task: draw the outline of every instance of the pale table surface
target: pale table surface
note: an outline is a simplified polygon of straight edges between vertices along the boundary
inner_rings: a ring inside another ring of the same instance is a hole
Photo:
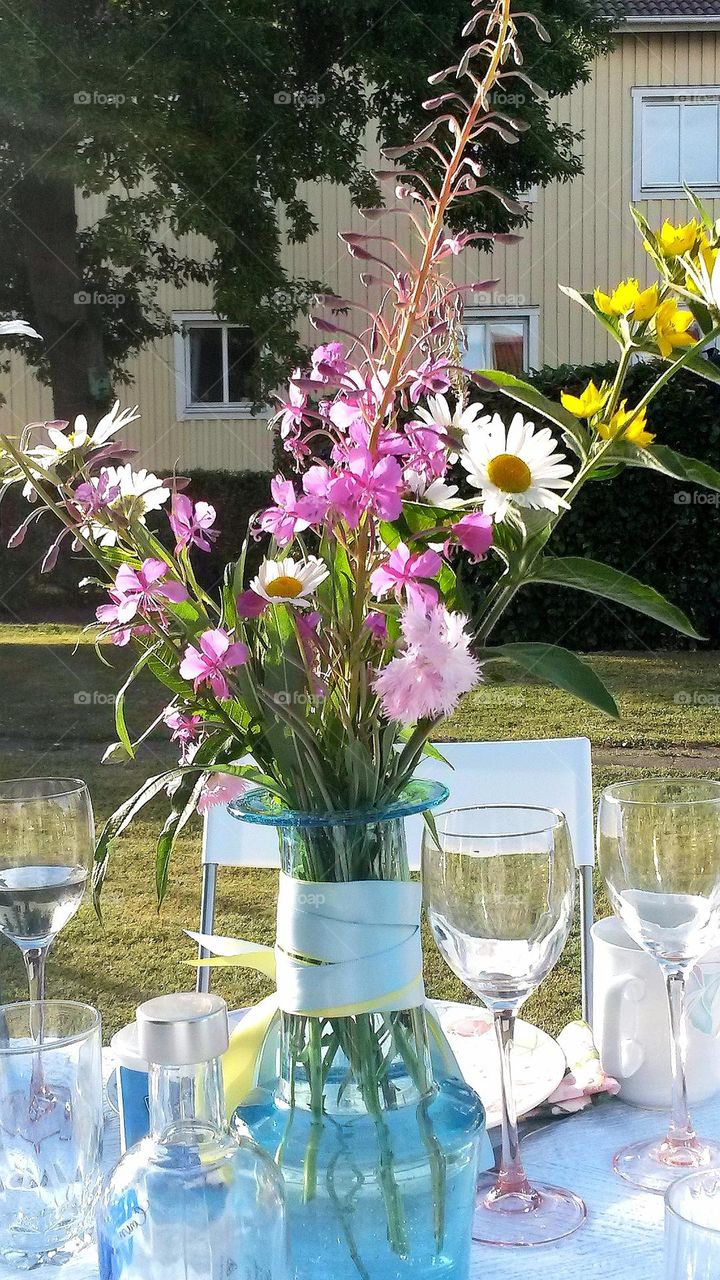
[[[569,1188],[582,1196],[588,1206],[588,1222],[576,1233],[562,1243],[525,1250],[474,1245],[471,1280],[516,1280],[520,1274],[526,1280],[659,1280],[663,1271],[663,1202],[660,1196],[638,1192],[627,1186],[612,1172],[611,1157],[625,1143],[660,1134],[668,1117],[662,1113],[646,1111],[614,1101],[550,1124],[527,1137],[523,1149],[529,1177]],[[61,1266],[44,1266],[28,1272],[0,1267],[0,1280],[20,1280],[31,1275],[34,1280],[98,1280],[97,1264],[92,1249]],[[720,1138],[720,1096],[694,1111],[696,1126],[701,1134]],[[108,1105],[106,1112],[104,1162],[109,1169],[119,1157],[119,1135],[116,1117]],[[110,1058],[105,1050],[106,1070],[110,1068]]]

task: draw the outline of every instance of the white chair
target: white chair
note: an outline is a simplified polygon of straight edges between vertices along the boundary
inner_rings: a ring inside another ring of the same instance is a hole
[[[524,804],[553,807],[562,811],[567,819],[580,878],[581,959],[583,1016],[589,1020],[592,1003],[591,927],[593,922],[592,872],[594,861],[594,836],[592,778],[590,741],[586,737],[523,741],[442,743],[437,746],[448,763],[425,758],[417,775],[446,783],[451,794],[446,808],[459,808],[487,804]],[[279,868],[279,845],[275,828],[243,823],[231,816],[224,805],[211,808],[205,818],[202,849],[201,933],[213,932],[217,870],[219,866]],[[411,870],[419,869],[423,822],[420,815],[405,821]],[[209,990],[210,968],[198,967],[197,990]],[[199,958],[206,958],[206,953],[201,949]]]

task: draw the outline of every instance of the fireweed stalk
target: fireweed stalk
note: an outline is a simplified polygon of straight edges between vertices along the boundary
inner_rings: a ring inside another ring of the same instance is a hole
[[[174,842],[193,814],[262,785],[286,808],[322,814],[387,807],[410,781],[438,723],[497,659],[510,660],[615,715],[614,700],[591,669],[564,648],[540,644],[489,646],[490,636],[515,594],[530,582],[573,587],[634,607],[689,636],[697,635],[689,619],[650,588],[604,564],[548,555],[550,535],[586,482],[611,478],[628,465],[720,489],[720,473],[657,444],[648,426],[647,407],[666,381],[684,366],[716,381],[720,375],[700,353],[720,332],[720,230],[697,205],[697,217],[685,227],[640,228],[658,279],[645,289],[635,279],[589,296],[567,291],[606,327],[620,347],[617,373],[612,383],[567,391],[557,405],[512,375],[463,368],[462,306],[465,293],[495,284],[458,285],[444,272],[470,245],[516,238],[452,229],[459,202],[479,193],[520,214],[520,205],[485,182],[484,139],[494,133],[510,146],[527,125],[495,107],[495,96],[519,78],[535,94],[542,93],[521,69],[516,20],[538,22],[499,0],[469,19],[464,35],[487,23],[457,64],[430,78],[444,87],[424,104],[431,121],[406,148],[390,148],[377,180],[394,186],[395,206],[361,211],[372,229],[340,237],[363,266],[362,282],[381,299],[376,311],[328,292],[310,320],[323,339],[280,399],[275,423],[297,475],[272,482],[272,505],[257,515],[250,536],[270,538],[267,554],[255,576],[246,575],[247,542],[239,561],[228,565],[217,599],[199,586],[191,557],[209,550],[217,534],[213,507],[186,497],[182,478],[165,481],[139,468],[115,437],[135,415],[115,406],[90,433],[87,422],[46,424],[40,444],[36,423],[15,440],[0,436],[2,491],[19,484],[33,506],[10,543],[19,546],[28,527],[49,510],[61,526],[43,565],[51,569],[64,540],[93,557],[109,600],[98,609],[99,639],[132,646],[139,656],[114,705],[117,736],[105,759],[131,759],[155,723],[133,741],[123,712],[127,690],[140,671],[149,670],[170,692],[164,722],[180,752],[178,767],[149,779],[106,823],[98,840],[93,884],[98,901],[112,845],[146,803],[165,791],[172,803],[157,845],[156,884],[163,899]],[[395,1101],[390,1065],[398,1053],[423,1099],[432,1095],[422,1020],[417,1011],[323,1019],[287,1015],[291,1092],[307,1090],[314,1121],[305,1157],[304,1195],[316,1196],[325,1087],[340,1054],[376,1128],[378,1180],[386,1207],[389,1241],[399,1255],[407,1251],[407,1224],[383,1110]],[[369,828],[329,826],[308,834],[294,876],[312,882],[410,878],[406,861],[390,856]],[[623,392],[627,368],[636,353],[662,358],[666,365],[640,403],[629,406]],[[432,1170],[438,1246],[444,1231],[444,1162],[423,1103],[417,1111]],[[484,595],[469,600],[462,579],[466,558],[491,560],[496,578]],[[408,218],[414,243],[409,253],[374,228],[388,211]],[[483,412],[477,386],[498,389],[514,403],[510,422]],[[150,525],[164,511],[175,545],[170,549]],[[452,478],[459,463],[474,497],[461,499]],[[336,1207],[358,1268],[350,1224]],[[524,418],[517,405],[544,419],[540,427]]]

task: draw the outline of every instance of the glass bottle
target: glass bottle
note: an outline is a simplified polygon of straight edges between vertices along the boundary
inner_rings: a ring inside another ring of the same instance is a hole
[[[150,1000],[137,1009],[139,1049],[149,1066],[150,1135],[127,1151],[110,1175],[101,1194],[97,1214],[100,1280],[280,1280],[287,1280],[283,1181],[274,1162],[244,1133],[230,1134],[226,1125],[221,1061],[228,1044],[227,1006],[219,996],[183,993]]]

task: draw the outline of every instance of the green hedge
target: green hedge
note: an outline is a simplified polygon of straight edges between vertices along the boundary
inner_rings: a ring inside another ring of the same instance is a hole
[[[578,555],[606,562],[630,573],[657,589],[686,611],[714,647],[720,647],[720,577],[717,552],[720,545],[720,496],[643,470],[628,469],[613,481],[590,484],[582,491],[548,547],[557,555]],[[517,598],[495,632],[495,640],[547,640],[586,652],[591,650],[696,647],[692,642],[628,609],[567,589],[540,586],[526,588]],[[718,465],[720,454],[720,388],[696,376],[681,373],[662,390],[650,407],[649,426],[659,441],[680,452]],[[614,376],[616,364],[543,368],[528,379],[551,399],[559,400],[561,390],[580,391],[592,377],[596,383]],[[635,404],[658,374],[656,363],[637,363],[629,372],[626,387],[629,405]],[[506,422],[512,413],[511,403],[504,396],[479,392],[479,397],[489,410],[497,408]],[[471,570],[479,585],[488,577],[487,565]]]
[[[48,574],[41,574],[40,566],[44,553],[58,530],[54,519],[46,514],[30,528],[22,545],[13,550],[7,548],[7,540],[29,512],[28,505],[18,492],[10,491],[0,505],[0,617],[10,620],[28,621],[57,619],[73,614],[90,617],[102,594],[98,589],[79,590],[78,581],[94,572],[93,563],[88,556],[71,554],[68,541],[64,544],[54,570]],[[194,558],[198,576],[206,589],[211,589],[221,580],[224,563],[238,557],[246,532],[250,516],[269,502],[270,473],[248,471],[238,472],[199,470],[192,472],[188,494],[211,503],[217,509],[220,534],[210,553],[196,552]],[[251,547],[248,562],[249,570],[259,561],[261,551]],[[171,536],[163,517],[154,522],[159,531]]]

